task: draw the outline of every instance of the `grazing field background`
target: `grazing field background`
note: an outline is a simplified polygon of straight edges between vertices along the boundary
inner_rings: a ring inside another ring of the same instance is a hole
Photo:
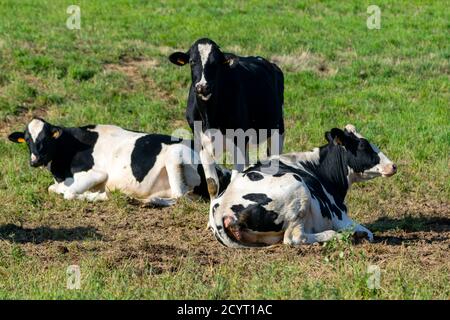
[[[326,1],[124,1],[1,0],[0,8],[0,298],[98,298],[105,299],[176,298],[237,299],[241,298],[300,299],[320,298],[333,299],[448,299],[450,295],[450,180],[449,49],[450,13],[447,1]],[[166,57],[174,50],[186,50],[197,39],[205,36],[214,39],[226,51],[244,55],[261,55],[278,63],[285,72],[285,115],[287,134],[285,151],[303,151],[324,144],[324,131],[352,123],[399,165],[399,174],[389,179],[379,179],[354,186],[348,197],[349,215],[375,232],[375,243],[352,244],[351,240],[295,248],[284,246],[258,250],[234,250],[222,248],[207,229],[208,203],[182,200],[175,207],[158,210],[140,207],[118,193],[105,203],[69,202],[46,192],[53,180],[48,171],[29,168],[27,147],[7,142],[7,135],[14,130],[22,130],[34,114],[57,124],[75,126],[93,123],[117,124],[131,129],[169,134],[180,128],[188,129],[184,117],[190,74],[189,70],[171,65]],[[369,30],[366,25],[367,7],[375,3],[381,8],[381,30]],[[81,30],[68,30],[66,8],[73,3],[81,7]],[[66,289],[68,265],[79,265],[81,270],[81,289]],[[367,270],[372,265],[380,267],[380,289],[370,289],[367,283],[375,276]]]

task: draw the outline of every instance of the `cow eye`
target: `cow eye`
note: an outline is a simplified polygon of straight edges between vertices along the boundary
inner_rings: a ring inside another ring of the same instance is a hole
[[[191,66],[194,66],[195,65],[195,61],[194,60],[190,60],[189,62]]]
[[[364,140],[361,140],[359,144],[358,145],[358,149],[361,150],[366,150],[368,146],[368,142]]]

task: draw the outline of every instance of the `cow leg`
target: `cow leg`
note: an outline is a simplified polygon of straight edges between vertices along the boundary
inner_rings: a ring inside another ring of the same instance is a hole
[[[183,154],[182,155],[183,149],[175,147],[170,152],[165,160],[165,165],[167,172],[170,188],[171,188],[172,198],[178,198],[182,196],[188,192],[189,188],[185,181],[184,175]]]
[[[267,156],[269,157],[273,155],[278,155],[282,154],[282,152],[284,144],[284,134],[279,135],[281,134],[276,133],[268,139],[267,144]],[[274,139],[274,144],[272,144],[272,139]]]
[[[216,198],[219,190],[219,181],[217,173],[215,166],[215,162],[213,157],[214,151],[213,144],[210,137],[202,133],[201,140],[202,144],[202,148],[200,151],[200,159],[203,167],[206,180],[207,184],[208,191],[211,200]]]
[[[82,194],[94,187],[105,182],[106,182],[108,175],[103,172],[95,170],[88,170],[90,171],[76,173],[73,177],[73,182],[64,192],[64,199],[73,199],[77,198],[77,196]]]
[[[316,233],[305,233],[303,224],[294,224],[289,226],[285,233],[283,243],[291,245],[311,244],[316,243],[320,243],[329,241],[335,238],[339,238],[340,234],[333,230],[327,230],[322,232]]]
[[[366,235],[367,239],[371,242],[373,241],[374,237],[373,238],[373,233],[365,227],[357,223],[351,219],[344,213],[343,212],[342,219],[333,218],[333,228],[338,231],[344,231],[353,230],[356,236],[357,235]]]
[[[288,206],[291,212],[286,214],[286,218],[289,222],[284,235],[283,243],[291,245],[311,244],[319,242],[326,242],[336,237],[340,236],[335,230],[328,230],[317,233],[307,233],[304,228],[305,221],[309,217],[307,216],[312,214],[311,209],[311,195],[309,191],[306,187],[302,187],[297,190],[297,195],[294,200]]]
[[[145,206],[154,207],[167,207],[171,206],[175,204],[177,199],[175,198],[169,198],[151,197],[153,198],[146,199],[142,201]]]
[[[76,194],[76,199],[79,200],[84,200],[92,202],[100,201],[104,201],[108,199],[106,192],[93,192],[87,191],[81,194],[77,195]]]
[[[308,244],[319,243],[327,242],[333,239],[338,239],[342,236],[340,234],[333,230],[327,230],[322,232],[316,233],[311,233],[306,235]]]
[[[49,186],[48,188],[48,192],[59,194],[64,194],[64,193],[73,182],[73,178],[69,178],[64,181],[59,183],[55,181],[55,183],[54,184]]]

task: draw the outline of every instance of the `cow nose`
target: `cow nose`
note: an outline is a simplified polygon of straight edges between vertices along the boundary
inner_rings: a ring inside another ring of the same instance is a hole
[[[206,96],[207,95],[209,94],[209,86],[206,84],[198,84],[195,86],[196,92],[197,94],[201,94]]]
[[[41,165],[41,157],[32,153],[31,156],[30,161],[30,165],[33,167],[37,167]]]
[[[32,152],[30,159],[31,165],[33,165],[37,163],[38,161],[38,157],[33,153]]]
[[[385,176],[389,177],[395,174],[396,174],[397,170],[397,166],[393,163],[391,164],[389,164],[385,165],[382,171],[382,174]]]
[[[395,173],[397,172],[397,168],[396,164],[392,164],[392,172]]]

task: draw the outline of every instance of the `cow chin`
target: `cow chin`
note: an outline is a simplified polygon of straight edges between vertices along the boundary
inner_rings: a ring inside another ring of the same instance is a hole
[[[30,164],[31,166],[36,168],[41,167],[45,167],[49,165],[50,162],[51,164],[51,160],[49,160],[46,158],[41,158],[43,159],[39,159],[39,160],[34,162],[30,162]]]
[[[365,170],[367,171],[359,172],[353,172],[352,175],[353,176],[351,179],[352,182],[360,182],[370,180],[383,175],[377,170]]]
[[[380,172],[376,171],[364,171],[361,175],[363,180],[369,180],[378,177],[382,176],[382,174]]]
[[[381,173],[382,177],[390,177],[396,174],[394,173],[396,172],[389,172],[387,173]]]
[[[364,171],[362,175],[367,176],[366,180],[381,176],[382,177],[390,177],[394,175],[395,175],[396,171],[395,165],[379,165],[371,169]]]

